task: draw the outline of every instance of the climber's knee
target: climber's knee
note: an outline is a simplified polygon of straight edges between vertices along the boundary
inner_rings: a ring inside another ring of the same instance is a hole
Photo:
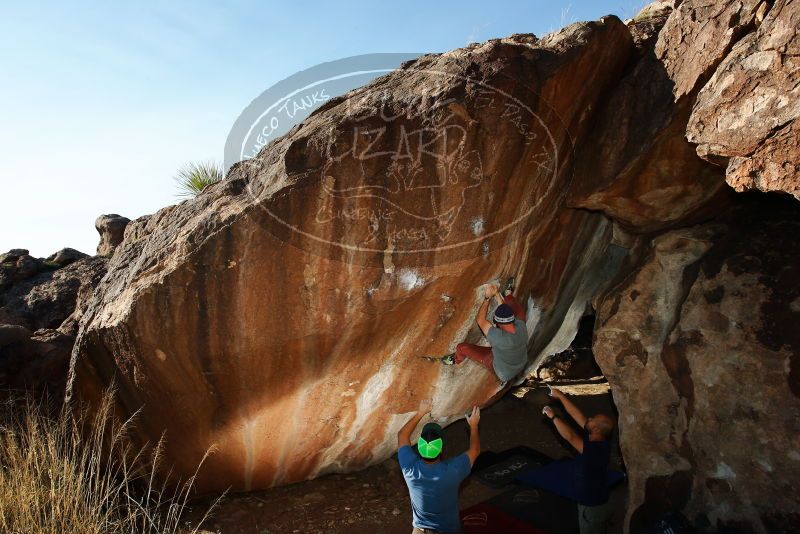
[[[466,349],[469,345],[466,343],[459,343],[456,347],[455,355],[455,359],[456,363],[461,363],[466,357]]]

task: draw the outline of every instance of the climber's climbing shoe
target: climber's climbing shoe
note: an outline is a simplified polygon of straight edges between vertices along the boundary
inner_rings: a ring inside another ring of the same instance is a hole
[[[445,365],[451,365],[455,364],[455,354],[450,354],[443,356],[420,356],[418,357],[424,360],[434,362],[439,362]]]

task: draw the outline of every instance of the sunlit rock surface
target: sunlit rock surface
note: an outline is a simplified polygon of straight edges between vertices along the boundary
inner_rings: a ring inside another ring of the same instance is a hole
[[[782,191],[800,199],[800,149],[797,142],[800,137],[800,32],[800,2],[778,0],[770,10],[763,9],[758,21],[758,28],[738,42],[699,94],[687,131],[689,140],[698,144],[698,153],[709,160],[727,163],[727,182],[738,191],[753,189],[765,191]]]
[[[673,3],[678,4],[668,19],[659,35],[655,48],[655,54],[662,63],[669,78],[674,81],[672,93],[677,101],[691,95],[704,84],[714,70],[726,56],[736,42],[753,29],[755,23],[769,7],[770,2],[762,0],[687,0]]]

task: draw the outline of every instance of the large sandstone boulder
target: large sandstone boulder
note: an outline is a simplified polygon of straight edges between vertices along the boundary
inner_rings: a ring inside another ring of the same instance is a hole
[[[710,160],[727,164],[727,182],[738,191],[757,189],[764,191],[783,191],[800,200],[800,148],[797,141],[800,135],[800,1],[778,0],[759,23],[759,27],[736,44],[699,95],[687,128],[688,140],[698,144],[697,152]]]
[[[193,473],[207,448],[218,448],[201,470],[197,486],[201,491],[262,488],[379,462],[395,451],[395,434],[422,397],[434,397],[434,413],[446,424],[499,392],[496,378],[472,362],[449,368],[420,357],[451,353],[458,342],[480,340],[474,321],[483,283],[512,273],[518,277],[518,294],[529,308],[533,362],[541,350],[561,351],[570,342],[589,299],[620,254],[609,254],[612,225],[600,215],[564,208],[566,186],[573,177],[573,146],[588,136],[588,111],[619,77],[633,48],[630,33],[617,18],[575,25],[541,40],[524,34],[438,55],[427,55],[325,106],[258,156],[234,167],[226,179],[195,198],[130,224],[87,311],[74,352],[73,395],[95,400],[112,380],[117,382],[120,412],[142,410],[137,428],[143,442],[155,443],[166,430],[166,457],[181,476]]]
[[[629,477],[629,515],[631,532],[640,532],[667,511],[682,511],[695,525],[715,530],[730,526],[749,532],[789,532],[800,523],[800,289],[800,243],[794,238],[800,230],[799,207],[763,198],[750,198],[712,224],[671,231],[652,240],[640,266],[611,287],[596,303],[597,319],[593,346],[596,359],[609,381],[619,413],[621,445]]]

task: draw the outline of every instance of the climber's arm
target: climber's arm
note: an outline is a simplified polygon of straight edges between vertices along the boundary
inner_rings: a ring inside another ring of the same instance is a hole
[[[561,437],[568,441],[572,447],[576,449],[578,453],[583,453],[583,441],[579,435],[571,428],[569,424],[564,421],[559,417],[555,417],[554,424]]]
[[[553,423],[560,436],[567,441],[581,454],[583,451],[583,440],[574,430],[569,424],[564,421],[548,406],[543,409],[543,414],[549,418]]]
[[[466,417],[470,430],[470,446],[467,452],[470,462],[470,466],[472,466],[480,453],[480,441],[478,427],[480,416],[480,409],[476,405],[470,415]]]
[[[581,428],[585,427],[587,420],[586,416],[574,404],[564,393],[557,389],[551,387],[549,395],[555,399],[560,400],[565,410]]]
[[[490,321],[488,321],[486,317],[491,296],[486,296],[482,304],[479,309],[476,319],[478,325],[484,335],[488,335],[488,332],[492,325]]]
[[[411,419],[402,427],[398,433],[398,448],[411,445],[410,438],[411,434],[424,416],[430,413],[431,405],[431,399],[424,399],[420,402],[419,409]]]

